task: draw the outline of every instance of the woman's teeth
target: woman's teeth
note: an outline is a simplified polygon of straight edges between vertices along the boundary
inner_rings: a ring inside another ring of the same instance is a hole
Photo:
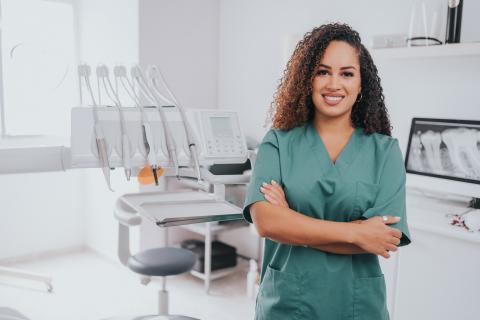
[[[331,105],[335,105],[339,103],[343,98],[342,96],[330,96],[324,95],[323,97],[327,104]]]

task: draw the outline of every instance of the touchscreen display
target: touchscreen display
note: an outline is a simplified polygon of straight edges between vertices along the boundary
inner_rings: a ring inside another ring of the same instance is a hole
[[[214,137],[222,137],[229,138],[233,137],[233,130],[230,117],[211,117],[210,120],[213,133]]]

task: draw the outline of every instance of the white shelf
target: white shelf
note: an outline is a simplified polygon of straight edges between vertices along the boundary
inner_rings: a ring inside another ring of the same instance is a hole
[[[436,58],[453,57],[480,56],[480,42],[473,42],[471,43],[467,43],[451,44],[431,46],[413,47],[390,48],[372,49],[370,51],[374,60],[408,59],[423,58]]]
[[[410,229],[415,229],[426,232],[436,234],[440,236],[447,237],[459,240],[476,243],[480,244],[480,234],[471,232],[465,230],[461,230],[460,227],[456,227],[447,225],[446,227],[437,227],[425,224],[412,222],[410,225]]]
[[[445,215],[450,214],[460,214],[470,209],[465,206],[461,206],[457,203],[453,201],[448,201],[440,199],[435,200],[425,197],[423,198],[409,194],[407,197],[407,217],[410,228],[430,233],[436,234],[440,236],[447,237],[474,243],[480,243],[480,232],[472,232],[458,226],[454,226],[450,224],[450,218]]]

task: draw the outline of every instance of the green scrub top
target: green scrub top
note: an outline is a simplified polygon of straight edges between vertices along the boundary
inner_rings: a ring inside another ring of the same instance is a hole
[[[249,209],[252,204],[258,201],[266,201],[260,190],[262,182],[270,183],[272,179],[278,182],[284,190],[290,208],[300,213],[317,219],[344,222],[384,215],[400,216],[402,221],[390,226],[403,231],[400,246],[410,243],[406,216],[405,187],[406,176],[401,152],[396,139],[378,133],[366,134],[362,127],[356,129],[334,164],[331,160],[326,148],[315,128],[310,120],[305,125],[286,131],[272,129],[265,136],[259,148],[255,166],[247,194],[243,213],[246,220],[252,222]],[[376,254],[360,254],[348,255],[334,254],[307,247],[280,243],[267,238],[265,242],[260,289],[256,304],[255,319],[262,320],[302,319],[329,320],[351,319],[356,320],[389,320],[386,304],[386,294],[385,281]]]

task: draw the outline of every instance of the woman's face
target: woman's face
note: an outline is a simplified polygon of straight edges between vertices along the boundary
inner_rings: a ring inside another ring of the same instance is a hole
[[[336,118],[344,116],[350,118],[352,108],[361,90],[361,81],[359,60],[357,50],[348,43],[341,41],[332,41],[327,47],[314,75],[312,83],[312,98],[315,109],[315,116],[323,118]]]

